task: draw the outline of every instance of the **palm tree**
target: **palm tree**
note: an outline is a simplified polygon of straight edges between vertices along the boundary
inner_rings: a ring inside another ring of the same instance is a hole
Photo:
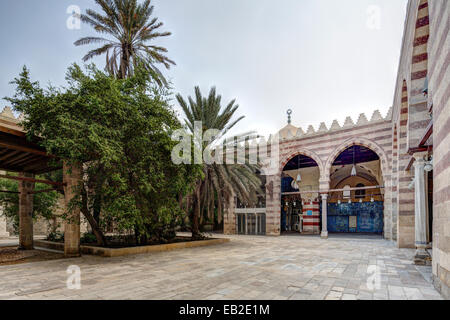
[[[258,166],[250,164],[246,162],[244,165],[232,164],[221,164],[217,163],[209,164],[203,164],[203,170],[204,178],[197,182],[195,189],[191,197],[193,204],[193,210],[191,217],[192,236],[197,239],[200,235],[199,230],[199,226],[205,213],[210,220],[214,219],[214,212],[217,207],[219,224],[221,222],[225,203],[235,196],[242,201],[251,204],[257,201],[258,195],[262,194],[261,189],[261,181],[257,174]],[[186,117],[185,123],[191,134],[194,134],[195,122],[202,121],[202,133],[209,129],[216,129],[217,133],[212,142],[217,141],[222,137],[240,121],[244,118],[243,116],[233,121],[232,119],[239,106],[235,104],[235,100],[232,100],[222,111],[221,100],[221,96],[216,94],[215,86],[211,89],[208,97],[203,97],[199,88],[195,86],[195,100],[191,97],[188,98],[188,104],[180,94],[176,95],[177,100],[183,111]],[[208,146],[203,145],[202,150]]]
[[[84,22],[90,24],[98,33],[109,36],[108,38],[102,37],[84,37],[73,43],[77,46],[92,44],[102,44],[99,48],[90,51],[82,58],[85,62],[96,56],[106,54],[106,69],[111,74],[119,78],[125,78],[133,73],[136,66],[140,65],[149,71],[154,80],[160,85],[168,85],[166,80],[156,65],[161,63],[168,69],[175,63],[163,54],[167,52],[166,48],[152,44],[150,43],[158,38],[170,36],[171,32],[159,32],[158,29],[164,24],[156,18],[151,16],[154,8],[151,4],[151,0],[147,0],[138,5],[137,0],[94,0],[101,7],[103,14],[90,9],[86,10],[86,14],[81,14],[80,19]]]

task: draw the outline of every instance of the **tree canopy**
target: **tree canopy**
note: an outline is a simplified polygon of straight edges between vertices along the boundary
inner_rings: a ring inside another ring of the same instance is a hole
[[[90,36],[82,38],[73,43],[77,46],[93,44],[102,44],[99,48],[90,50],[83,58],[85,62],[96,56],[106,54],[106,69],[110,74],[120,78],[124,78],[133,75],[135,68],[139,65],[145,68],[156,82],[160,85],[167,85],[167,81],[157,66],[162,64],[167,69],[176,63],[164,55],[167,49],[154,43],[158,38],[170,36],[171,32],[162,32],[158,31],[163,25],[156,17],[152,17],[154,8],[151,4],[151,0],[146,0],[140,5],[137,0],[95,0],[102,10],[102,14],[90,9],[80,16],[82,21],[92,26],[96,32],[101,34],[101,37]]]
[[[0,205],[3,210],[3,214],[13,222],[14,228],[17,232],[19,229],[19,206],[18,181],[9,180],[0,178],[0,190],[6,190],[10,192],[0,192]],[[53,217],[54,211],[59,195],[58,191],[48,192],[38,193],[33,196],[33,218],[36,219],[42,217],[46,219],[50,219]],[[48,186],[37,182],[35,186],[35,191],[46,190]]]
[[[171,131],[182,127],[169,104],[169,91],[154,85],[151,74],[144,68],[137,68],[132,76],[125,79],[114,78],[92,65],[83,70],[76,64],[68,69],[66,78],[68,84],[66,88],[57,88],[51,87],[44,89],[36,82],[31,81],[29,72],[25,67],[19,77],[12,82],[17,86],[15,96],[8,99],[16,110],[25,113],[24,127],[29,135],[36,135],[42,138],[41,144],[52,154],[72,163],[83,163],[84,181],[77,202],[96,234],[97,238],[102,238],[102,230],[111,223],[122,232],[132,232],[144,241],[150,237],[162,239],[174,236],[174,229],[180,214],[178,198],[190,192],[193,185],[201,173],[197,166],[176,165],[172,163],[170,155],[175,142],[171,140]]]
[[[204,179],[198,181],[192,197],[194,206],[191,217],[193,234],[194,238],[199,232],[198,227],[202,222],[204,215],[210,220],[214,220],[215,209],[217,209],[218,222],[221,222],[225,202],[236,197],[249,204],[255,203],[262,192],[261,188],[262,182],[257,174],[258,166],[246,162],[242,164],[203,163],[202,167]],[[216,94],[216,88],[212,87],[207,97],[203,97],[199,87],[195,87],[195,98],[189,97],[187,102],[179,93],[176,97],[186,117],[185,124],[191,134],[195,135],[196,122],[200,122],[203,141],[201,148],[201,153],[211,145],[219,140],[240,121],[245,117],[233,118],[239,107],[234,99],[223,108],[221,95]],[[215,131],[214,136],[204,140],[205,132],[211,129]]]

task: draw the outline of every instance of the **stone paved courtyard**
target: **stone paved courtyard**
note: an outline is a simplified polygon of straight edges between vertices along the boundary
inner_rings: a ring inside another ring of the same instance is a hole
[[[91,256],[0,267],[0,299],[292,299],[442,299],[430,282],[431,267],[416,267],[411,263],[414,250],[396,248],[395,244],[375,237],[355,236],[333,236],[326,241],[316,237],[295,236],[269,237],[231,236],[232,241],[226,244],[144,255],[115,258],[103,258]],[[66,288],[67,275],[66,270],[69,265],[78,265],[81,269],[81,290],[70,290]],[[380,272],[379,287],[373,290],[369,288],[375,277],[375,265]]]

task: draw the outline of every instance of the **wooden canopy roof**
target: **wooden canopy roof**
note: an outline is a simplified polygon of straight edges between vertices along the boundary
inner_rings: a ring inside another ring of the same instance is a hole
[[[39,139],[35,137],[32,142],[28,140],[25,133],[21,127],[17,125],[18,121],[13,117],[5,117],[5,110],[0,116],[0,170],[4,171],[19,172],[23,172],[39,174],[56,170],[62,167],[58,159],[48,154],[45,149],[38,145]]]

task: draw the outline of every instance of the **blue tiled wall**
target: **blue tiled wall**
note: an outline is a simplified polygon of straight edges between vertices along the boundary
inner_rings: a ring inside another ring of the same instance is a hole
[[[348,233],[376,233],[381,234],[383,231],[383,202],[365,202],[361,203],[357,202],[358,203],[341,203],[343,204],[331,203],[328,204],[328,214],[327,223],[329,232],[335,232],[339,233],[343,232]],[[349,216],[357,216],[357,228],[353,229],[349,228]]]

